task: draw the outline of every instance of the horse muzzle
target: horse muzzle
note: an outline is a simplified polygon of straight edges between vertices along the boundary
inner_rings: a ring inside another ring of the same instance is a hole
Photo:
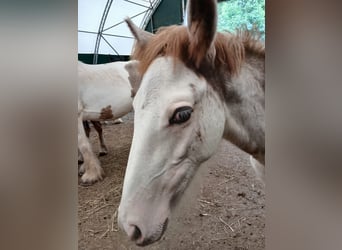
[[[136,245],[141,246],[145,246],[153,243],[160,240],[164,233],[168,224],[168,220],[167,216],[165,219],[149,218],[147,221],[147,216],[128,216],[124,213],[120,213],[120,208],[118,217],[119,227],[124,230],[131,241],[134,241]]]

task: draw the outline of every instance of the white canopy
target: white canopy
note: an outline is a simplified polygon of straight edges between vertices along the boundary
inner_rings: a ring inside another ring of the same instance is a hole
[[[127,17],[131,18],[133,22],[141,28],[145,28],[152,15],[162,0],[78,0],[78,53],[105,54],[130,55],[134,40],[126,24],[123,20]]]

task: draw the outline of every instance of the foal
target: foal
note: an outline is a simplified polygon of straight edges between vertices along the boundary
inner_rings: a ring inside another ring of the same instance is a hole
[[[265,113],[264,108],[265,78],[264,74],[265,54],[264,45],[257,38],[253,32],[241,31],[236,34],[216,32],[217,17],[216,0],[189,0],[188,26],[172,26],[160,29],[156,35],[140,30],[129,19],[127,22],[136,40],[133,58],[139,60],[139,70],[142,76],[142,81],[133,103],[135,112],[134,123],[134,133],[125,176],[121,201],[118,212],[118,220],[120,225],[137,245],[144,246],[159,240],[165,231],[172,210],[201,164],[214,154],[222,138],[228,140],[255,158],[258,165],[263,166],[265,159]]]

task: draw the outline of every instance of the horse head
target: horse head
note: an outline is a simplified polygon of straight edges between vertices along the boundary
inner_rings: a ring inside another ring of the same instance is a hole
[[[139,61],[138,69],[142,77],[139,89],[136,94],[133,103],[135,113],[134,118],[134,133],[125,176],[121,201],[118,212],[118,220],[120,225],[137,245],[144,246],[159,240],[163,234],[165,230],[172,211],[201,164],[213,155],[227,129],[231,138],[238,133],[245,137],[238,121],[231,118],[227,123],[227,116],[234,112],[233,107],[241,102],[241,96],[233,86],[227,88],[226,83],[237,77],[241,72],[245,54],[244,43],[238,39],[230,38],[216,32],[217,14],[216,0],[189,0],[188,26],[172,26],[161,29],[154,35],[141,30],[128,19],[127,23],[136,39],[135,47],[132,56]],[[232,109],[227,108],[227,100],[231,105]]]

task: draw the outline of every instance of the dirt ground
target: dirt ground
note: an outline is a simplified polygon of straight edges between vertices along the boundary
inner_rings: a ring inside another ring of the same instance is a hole
[[[203,164],[170,220],[168,228],[160,241],[144,248],[154,250],[158,249],[182,250],[203,249],[220,250],[224,249],[243,250],[256,250],[265,249],[265,199],[264,186],[255,176],[249,162],[249,156],[226,141],[222,141],[218,151],[210,160]],[[131,113],[123,117],[123,123],[114,125],[110,124],[103,126],[105,141],[109,151],[108,155],[99,158],[106,175],[104,180],[87,187],[79,185],[78,227],[79,235],[79,249],[116,249],[120,250],[131,249],[143,249],[128,241],[125,233],[117,229],[117,208],[119,204],[125,170],[133,133],[133,114]],[[96,132],[93,128],[90,137],[94,151],[98,154],[98,140]]]

